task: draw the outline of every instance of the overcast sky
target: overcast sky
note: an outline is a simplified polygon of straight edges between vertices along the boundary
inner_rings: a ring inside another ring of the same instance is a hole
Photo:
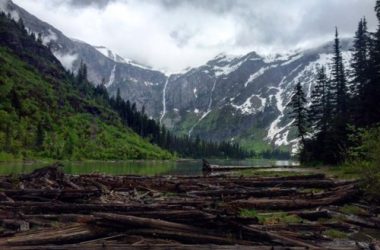
[[[224,52],[228,54],[241,54],[254,50],[262,54],[273,53],[300,48],[312,47],[332,39],[335,25],[339,27],[342,36],[352,36],[356,30],[358,21],[361,17],[366,16],[372,30],[378,25],[373,10],[376,0],[12,0],[16,3],[41,19],[53,25],[70,37],[82,40],[94,45],[104,45],[123,57],[130,58],[158,69],[175,72],[190,66],[201,65],[218,54]]]

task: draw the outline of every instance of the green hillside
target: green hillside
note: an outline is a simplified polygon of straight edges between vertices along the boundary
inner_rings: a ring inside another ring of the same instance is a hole
[[[173,158],[172,154],[150,143],[122,124],[118,114],[111,109],[103,93],[86,81],[78,82],[74,76],[66,72],[46,47],[42,45],[40,41],[27,33],[24,28],[22,22],[17,23],[2,14],[0,19],[0,159],[25,158],[83,159],[164,159]]]

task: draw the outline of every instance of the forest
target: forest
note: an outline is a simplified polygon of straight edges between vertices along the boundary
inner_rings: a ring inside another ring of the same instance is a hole
[[[294,120],[294,126],[297,130],[300,144],[299,157],[304,164],[326,164],[335,165],[350,162],[358,162],[362,165],[369,162],[378,162],[380,153],[380,129],[379,125],[380,119],[379,101],[380,97],[380,25],[375,33],[368,31],[366,18],[362,18],[359,22],[357,30],[353,41],[352,56],[349,69],[345,68],[342,56],[338,27],[336,30],[334,44],[334,55],[329,65],[321,65],[317,70],[317,80],[312,91],[310,103],[306,98],[301,81],[295,86],[289,106],[291,110],[291,115]],[[380,1],[377,1],[375,9],[377,18],[380,22]]]

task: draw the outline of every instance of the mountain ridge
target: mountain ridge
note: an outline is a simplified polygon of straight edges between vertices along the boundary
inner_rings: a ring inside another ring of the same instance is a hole
[[[309,96],[315,79],[315,67],[327,63],[331,57],[331,44],[327,43],[316,48],[303,51],[296,51],[278,55],[260,56],[255,51],[239,56],[230,56],[222,53],[199,67],[191,68],[185,72],[168,76],[161,72],[122,62],[120,58],[114,56],[115,61],[91,45],[69,39],[53,27],[45,23],[39,23],[37,18],[28,13],[9,1],[10,8],[19,12],[19,16],[24,20],[26,26],[38,33],[43,33],[42,37],[56,56],[63,64],[72,61],[73,72],[77,69],[81,61],[88,65],[89,73],[89,79],[96,84],[104,83],[110,94],[114,96],[119,89],[123,98],[132,102],[136,102],[139,109],[144,108],[149,116],[163,123],[172,131],[177,134],[197,136],[207,140],[220,141],[226,139],[239,142],[248,148],[258,150],[263,150],[273,148],[282,148],[289,150],[296,145],[294,133],[290,127],[292,121],[288,119],[286,105],[289,99],[289,94],[296,81],[302,80]],[[343,40],[343,49],[345,57],[349,59],[350,40]],[[52,32],[59,35],[55,38]]]

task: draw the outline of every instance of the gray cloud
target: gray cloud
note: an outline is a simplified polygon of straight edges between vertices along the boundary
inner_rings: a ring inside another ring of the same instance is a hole
[[[97,45],[104,45],[125,57],[133,59],[154,67],[173,71],[177,71],[186,67],[200,65],[217,54],[223,52],[235,54],[244,53],[255,50],[261,53],[275,53],[285,50],[312,47],[332,39],[335,25],[339,27],[342,36],[352,36],[356,29],[358,21],[361,17],[366,16],[371,29],[376,29],[377,23],[373,9],[375,4],[375,0],[214,0],[15,0],[13,1],[39,17],[60,29],[69,36]]]
[[[104,8],[112,1],[110,0],[54,0],[52,1],[56,3],[54,4],[66,4],[70,5],[74,7],[88,7],[90,6],[100,8]]]

